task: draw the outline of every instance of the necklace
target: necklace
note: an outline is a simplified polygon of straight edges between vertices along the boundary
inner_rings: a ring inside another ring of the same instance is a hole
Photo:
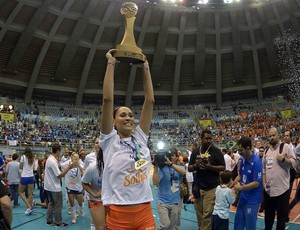
[[[202,154],[201,151],[202,148],[201,147],[200,145],[200,158],[208,158],[212,155],[209,154],[209,150],[212,144],[210,144],[208,148],[205,152],[205,153]]]

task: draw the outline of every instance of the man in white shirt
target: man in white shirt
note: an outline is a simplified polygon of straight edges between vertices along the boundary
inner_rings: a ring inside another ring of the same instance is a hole
[[[60,179],[65,176],[68,171],[75,166],[75,162],[69,164],[62,173],[60,170],[58,164],[60,157],[60,152],[61,148],[59,144],[54,144],[52,147],[52,154],[48,158],[46,162],[44,175],[44,189],[47,191],[49,202],[47,213],[47,225],[50,226],[55,225],[58,227],[65,227],[69,225],[62,222],[62,188]],[[55,224],[53,221],[53,212],[54,214]]]
[[[226,149],[222,149],[222,152],[224,156],[225,166],[225,170],[232,171],[232,167],[234,164],[233,159],[228,155],[230,154],[228,154]]]

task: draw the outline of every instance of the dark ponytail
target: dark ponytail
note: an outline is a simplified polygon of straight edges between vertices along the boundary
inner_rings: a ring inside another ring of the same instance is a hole
[[[101,176],[102,178],[102,174],[104,166],[103,155],[103,151],[100,147],[99,150],[99,151],[97,155],[97,166],[100,178]]]
[[[24,154],[27,158],[29,165],[32,165],[34,161],[34,156],[30,147],[26,147],[24,151]]]

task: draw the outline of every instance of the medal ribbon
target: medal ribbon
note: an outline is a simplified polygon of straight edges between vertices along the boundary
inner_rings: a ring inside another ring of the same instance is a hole
[[[131,136],[131,140],[134,145],[134,147],[132,146],[128,143],[122,140],[120,140],[120,143],[129,147],[130,147],[130,148],[132,151],[134,155],[134,159],[136,162],[141,159],[140,152],[141,145],[140,147],[140,145],[134,136]]]

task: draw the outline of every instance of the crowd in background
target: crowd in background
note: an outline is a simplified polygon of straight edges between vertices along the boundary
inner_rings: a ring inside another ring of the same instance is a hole
[[[244,179],[248,176],[242,176],[249,160],[263,163],[263,157],[269,151],[279,147],[279,137],[282,136],[282,142],[289,144],[289,154],[279,158],[280,164],[271,163],[280,168],[284,164],[285,172],[294,166],[296,158],[292,156],[292,150],[299,151],[299,114],[296,110],[291,118],[284,118],[279,111],[268,109],[257,111],[241,111],[235,109],[226,116],[203,114],[202,118],[212,119],[213,124],[205,128],[193,119],[186,123],[177,122],[164,124],[153,121],[150,129],[151,118],[147,119],[145,130],[149,132],[148,147],[153,150],[157,141],[162,140],[175,147],[159,162],[154,162],[153,184],[157,187],[155,197],[160,220],[158,229],[179,229],[182,203],[194,203],[199,229],[223,229],[228,229],[228,214],[230,205],[237,206],[238,217],[246,215],[245,210],[251,208],[257,209],[252,217],[245,217],[245,222],[235,221],[235,229],[241,229],[243,225],[252,230],[258,215],[265,216],[265,223],[271,225],[273,215],[263,202],[267,202],[269,208],[274,194],[268,193],[262,179],[262,165],[256,177]],[[75,224],[79,215],[83,216],[84,190],[89,194],[87,198],[89,203],[92,220],[91,229],[104,229],[106,224],[121,227],[116,224],[115,215],[123,215],[127,210],[120,208],[120,204],[136,201],[134,196],[131,201],[122,199],[123,190],[110,183],[107,175],[113,175],[105,170],[103,164],[111,164],[105,153],[103,157],[99,148],[95,150],[95,139],[99,142],[100,126],[96,117],[73,123],[46,121],[39,115],[25,116],[19,113],[17,121],[1,121],[0,140],[2,145],[20,146],[26,149],[21,155],[13,154],[5,162],[0,156],[0,170],[2,178],[8,180],[13,208],[19,206],[19,195],[26,206],[25,215],[32,215],[35,205],[47,208],[47,225],[67,226],[61,219],[62,196],[65,191],[60,182],[61,178],[66,177],[66,191],[70,214],[72,218],[71,222]],[[102,126],[105,132],[100,138],[104,151],[110,151],[112,142],[121,145],[115,149],[125,148],[130,154],[130,160],[136,160],[131,172],[126,168],[122,169],[130,174],[124,178],[124,186],[132,186],[148,177],[148,172],[141,176],[140,167],[144,167],[150,161],[150,157],[147,153],[147,137],[139,125],[135,132],[136,137],[130,137],[133,124],[143,121],[140,117],[133,119],[133,113],[126,107],[120,107],[112,116],[119,116],[118,126]],[[153,229],[154,223],[151,208],[148,203],[153,198],[147,183],[147,196],[140,194],[141,199],[132,211],[136,213],[143,213],[150,218],[144,223]],[[32,149],[38,146],[53,151],[45,155],[45,159],[33,157]],[[102,178],[106,187],[112,187],[109,191],[116,189],[116,199],[108,193],[102,194]],[[114,213],[105,221],[102,196],[103,194],[105,205],[110,205],[110,211]],[[40,201],[33,201],[32,195],[35,182],[40,190]],[[287,207],[291,209],[300,201],[299,186],[294,199]],[[242,191],[246,189],[255,189],[255,199],[248,199],[249,193]],[[288,221],[288,214],[279,214],[282,227]],[[175,111],[180,118],[188,119],[190,115],[186,112]],[[181,181],[187,184],[187,194],[182,195]],[[124,133],[120,142],[117,136],[117,127]],[[287,178],[293,180],[290,172],[282,179],[285,184]],[[103,218],[99,221],[94,211],[101,212]],[[102,167],[89,168],[93,161]],[[140,158],[138,148],[145,155],[145,159]],[[285,190],[285,198],[290,196],[290,192]],[[220,174],[224,170],[226,173],[220,179]],[[108,123],[102,121],[102,125],[112,123],[112,119]],[[233,146],[225,145],[232,140]],[[284,136],[288,130],[289,140]],[[23,169],[18,178],[19,168]],[[276,132],[270,131],[277,126]],[[294,184],[289,180],[289,187]],[[236,191],[231,197],[231,191]],[[147,171],[151,171],[148,164]],[[69,147],[63,150],[62,146]],[[273,132],[275,137],[269,135]],[[46,161],[49,157],[48,167]],[[131,174],[136,170],[136,175]],[[245,135],[249,138],[244,140]],[[273,208],[278,212],[277,207]]]
[[[222,107],[216,111],[211,108],[205,112],[197,112],[196,116],[181,109],[174,111],[175,114],[185,113],[187,119],[185,123],[181,123],[179,119],[166,119],[166,122],[157,123],[157,120],[162,118],[158,114],[165,110],[161,107],[157,108],[153,118],[150,136],[153,142],[160,140],[165,140],[180,149],[186,148],[199,139],[200,132],[204,127],[199,122],[198,118],[205,118],[212,119],[212,125],[208,128],[214,133],[214,141],[217,146],[222,147],[230,140],[238,140],[242,135],[246,135],[252,138],[267,140],[267,130],[275,123],[280,133],[286,130],[290,130],[296,135],[300,134],[299,127],[300,119],[298,110],[293,110],[293,116],[288,119],[282,116],[279,109],[270,108],[266,109],[251,107],[251,111],[243,109],[242,111],[232,107],[229,109],[227,105],[225,110],[227,115],[221,115],[223,110]],[[90,112],[94,116],[74,122],[69,122],[53,120],[45,120],[42,115],[35,116],[30,108],[26,109],[22,108],[18,114],[16,122],[7,122],[1,121],[0,132],[0,144],[9,145],[46,146],[56,142],[60,143],[64,146],[69,145],[75,148],[78,146],[84,146],[84,148],[90,148],[93,142],[93,137],[100,134],[100,127],[98,119],[98,113]],[[135,111],[135,117],[137,123],[139,118]],[[167,115],[171,117],[173,113],[168,112]],[[87,111],[76,111],[83,114]],[[73,107],[72,111],[77,109]],[[140,107],[135,109],[139,111]],[[167,111],[171,111],[169,107]],[[154,117],[157,113],[157,118]]]

